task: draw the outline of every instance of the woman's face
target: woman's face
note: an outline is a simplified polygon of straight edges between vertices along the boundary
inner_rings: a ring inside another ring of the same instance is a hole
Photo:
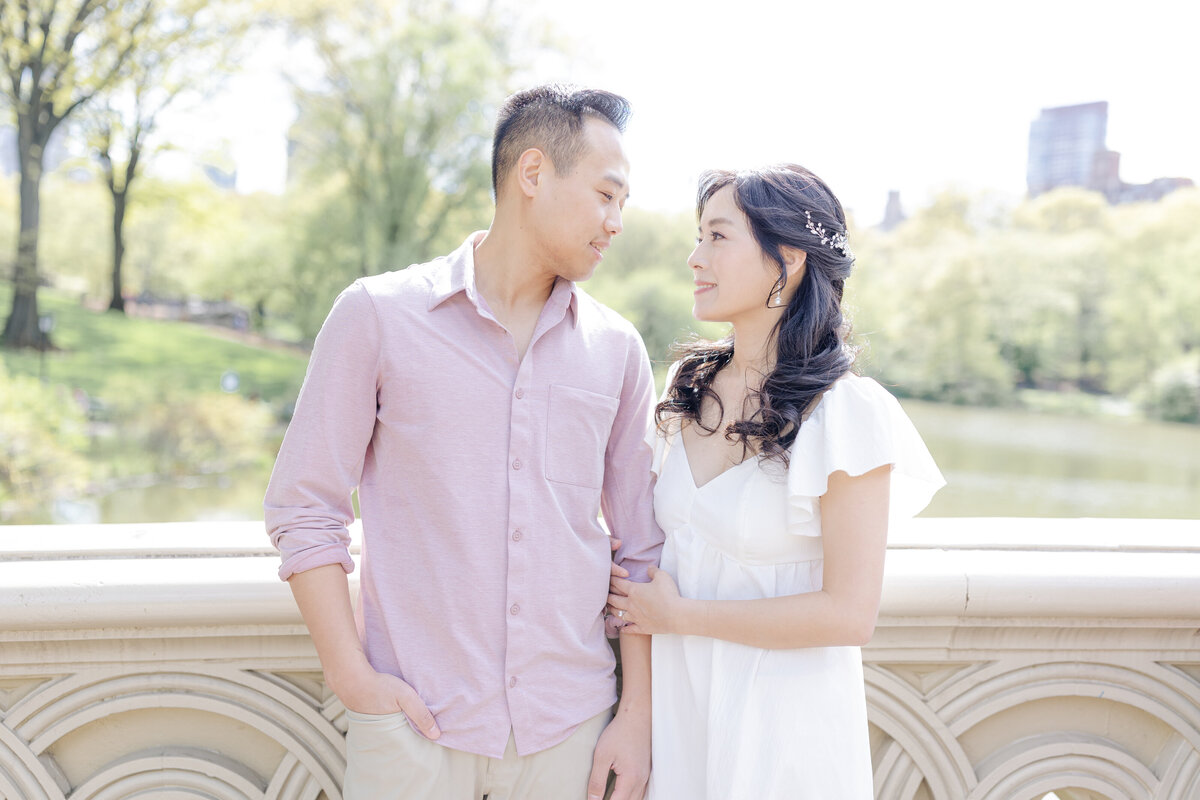
[[[698,242],[687,262],[693,273],[695,284],[693,315],[699,320],[736,323],[760,314],[774,314],[779,312],[766,306],[779,277],[779,267],[766,257],[754,237],[748,220],[735,203],[733,186],[726,186],[715,193],[706,204],[700,220]]]

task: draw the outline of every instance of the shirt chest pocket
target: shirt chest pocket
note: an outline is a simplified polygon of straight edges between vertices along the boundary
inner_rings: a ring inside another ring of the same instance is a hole
[[[546,480],[594,489],[602,488],[604,473],[604,457],[619,404],[618,399],[579,388],[562,385],[550,385],[545,464]]]

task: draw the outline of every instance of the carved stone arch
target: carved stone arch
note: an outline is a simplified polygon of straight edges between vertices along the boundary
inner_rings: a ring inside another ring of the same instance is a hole
[[[1078,788],[1101,793],[1116,800],[1153,800],[1158,797],[1160,782],[1150,768],[1115,743],[1091,737],[1068,737],[1046,735],[1022,740],[1005,749],[1004,758],[996,759],[966,800],[1037,800],[1048,792],[1069,788]]]
[[[926,698],[927,703],[940,716],[944,717],[943,709],[957,698],[977,687],[1011,671],[1013,666],[1011,661],[1000,659],[981,662],[970,668],[963,669],[935,687]]]
[[[1200,666],[1188,666],[1167,661],[1156,661],[1147,664],[1146,674],[1175,688],[1182,693],[1200,699]]]
[[[20,700],[8,714],[18,734],[29,743],[29,749],[36,755],[45,752],[57,740],[82,726],[116,713],[147,709],[184,708],[228,717],[253,728],[280,745],[304,767],[331,800],[339,800],[341,779],[345,766],[345,742],[342,733],[310,702],[301,702],[298,695],[256,673],[216,666],[192,671],[176,671],[128,673],[116,669],[90,671],[53,684]]]
[[[264,794],[264,800],[316,800],[322,790],[320,785],[311,774],[290,752],[282,760]]]
[[[1163,774],[1160,796],[1155,800],[1194,800],[1200,796],[1200,752],[1188,746],[1181,738],[1176,743]]]
[[[961,736],[979,723],[1004,711],[1032,701],[1060,697],[1096,698],[1124,704],[1157,718],[1172,728],[1194,748],[1200,749],[1200,696],[1182,690],[1177,682],[1166,682],[1159,676],[1121,666],[1095,663],[1057,662],[1032,665],[1016,668],[974,686],[948,703],[940,712],[955,737]]]
[[[21,798],[31,800],[63,800],[67,783],[58,779],[36,756],[26,742],[5,724],[0,724],[0,798]]]
[[[348,730],[348,726],[349,722],[345,706],[336,695],[332,695],[322,706],[321,711],[322,716],[329,720],[339,732],[345,735]]]
[[[875,776],[876,797],[891,797],[880,792],[880,787],[912,784],[914,771],[923,777],[934,797],[941,800],[965,797],[977,781],[969,759],[949,729],[924,701],[914,687],[883,669],[869,664],[864,666],[868,720],[892,739],[881,755]],[[912,789],[914,793],[921,782],[916,781]]]
[[[891,800],[911,800],[924,780],[924,776],[911,758],[894,739],[886,745],[879,759],[879,764],[873,776],[874,794],[875,798]]]
[[[261,785],[238,764],[213,753],[199,753],[181,749],[134,754],[110,764],[80,785],[70,796],[70,800],[123,800],[147,789],[163,792],[171,791],[218,800],[265,800]]]

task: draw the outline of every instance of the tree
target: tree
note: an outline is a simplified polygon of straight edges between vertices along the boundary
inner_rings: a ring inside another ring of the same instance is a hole
[[[319,80],[305,84],[295,79],[299,117],[292,131],[293,151],[290,164],[293,189],[303,184],[303,193],[321,198],[312,227],[320,240],[298,249],[296,290],[315,292],[312,298],[298,299],[298,305],[311,304],[327,310],[330,292],[357,276],[402,267],[431,256],[457,221],[487,220],[490,140],[496,105],[507,93],[515,65],[515,34],[494,13],[470,18],[446,0],[398,4],[363,2],[350,7],[327,4],[308,11],[289,10],[291,28],[313,44],[324,72]],[[453,231],[453,239],[460,239],[465,231]]]
[[[1113,254],[1113,288],[1104,303],[1112,368],[1112,389],[1124,393],[1153,382],[1158,371],[1181,359],[1200,353],[1200,239],[1195,223],[1200,206],[1200,190],[1180,191],[1153,205],[1123,206],[1115,226],[1117,233],[1111,247]]]
[[[46,144],[54,131],[78,109],[118,78],[154,8],[153,0],[0,0],[0,58],[3,62],[2,90],[17,117],[20,182],[20,223],[13,281],[12,307],[3,332],[3,343],[15,347],[48,347],[48,337],[38,327],[38,231],[40,219],[40,193]]]
[[[1032,199],[1013,209],[1012,226],[983,240],[982,257],[986,260],[990,299],[987,308],[994,336],[999,340],[1002,354],[1019,375],[1022,388],[1058,389],[1072,387],[1091,392],[1102,392],[1107,383],[1106,322],[1100,305],[1108,291],[1112,247],[1110,219],[1115,212],[1098,193],[1065,187]]]
[[[185,93],[203,95],[227,69],[234,49],[247,31],[248,15],[238,13],[236,2],[212,3],[205,0],[178,0],[159,6],[145,28],[145,42],[130,55],[126,77],[107,88],[88,116],[88,140],[100,164],[113,203],[111,293],[109,309],[124,313],[122,266],[125,254],[125,218],[130,199],[130,191],[143,157],[155,148],[150,143],[161,113]]]

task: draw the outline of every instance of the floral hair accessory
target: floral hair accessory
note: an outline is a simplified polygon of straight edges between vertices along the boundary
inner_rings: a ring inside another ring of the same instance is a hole
[[[844,258],[852,258],[853,254],[849,247],[845,233],[833,233],[826,230],[822,224],[813,222],[810,211],[806,210],[805,215],[807,220],[806,227],[814,235],[819,238],[821,244],[840,253]]]

